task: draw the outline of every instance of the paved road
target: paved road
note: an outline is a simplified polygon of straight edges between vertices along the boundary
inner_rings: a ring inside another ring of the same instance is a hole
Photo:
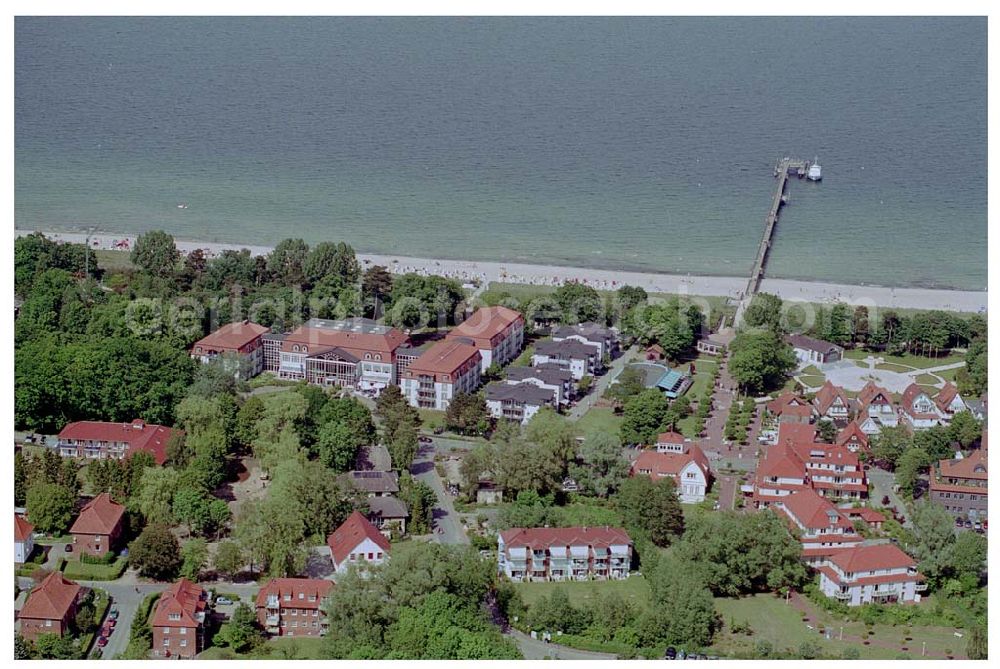
[[[539,660],[547,658],[562,660],[613,660],[618,658],[613,654],[593,652],[574,649],[554,643],[544,643],[516,630],[511,630],[508,634],[517,644],[526,660]]]
[[[720,476],[718,483],[719,487],[719,505],[721,510],[733,510],[735,506],[736,492],[738,484],[738,479],[732,475]]]
[[[868,479],[872,486],[871,499],[875,504],[880,504],[883,497],[888,496],[891,502],[891,506],[895,506],[900,513],[905,518],[904,527],[912,527],[906,504],[893,489],[895,482],[895,478],[894,474],[873,466],[867,473]]]
[[[447,494],[443,484],[435,468],[433,459],[435,452],[434,446],[421,444],[420,448],[411,468],[411,473],[415,479],[422,481],[429,485],[436,495],[438,502],[434,509],[434,540],[448,544],[466,544],[470,543],[453,505],[451,496]]]
[[[626,364],[631,361],[633,357],[638,351],[638,345],[633,345],[613,361],[603,376],[597,377],[589,393],[574,406],[570,409],[567,415],[570,420],[577,420],[603,396],[606,389],[619,374],[623,371]]]

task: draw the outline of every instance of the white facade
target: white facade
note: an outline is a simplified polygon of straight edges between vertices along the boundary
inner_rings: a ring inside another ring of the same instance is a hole
[[[543,406],[527,402],[519,403],[514,403],[487,399],[486,404],[491,416],[498,419],[505,418],[512,420],[516,420],[522,425],[526,425],[538,412]]]
[[[912,602],[916,600],[918,592],[927,588],[924,584],[919,583],[916,569],[904,567],[892,569],[880,569],[859,573],[846,574],[836,565],[828,560],[820,571],[820,589],[826,596],[840,600],[850,606],[858,606],[869,603],[904,602]]]
[[[536,353],[532,355],[532,366],[536,366],[547,363],[555,363],[568,370],[572,373],[574,380],[580,381],[584,376],[593,375],[593,366],[590,360],[585,358],[576,358],[562,359],[548,355]]]
[[[448,382],[436,380],[429,375],[417,375],[412,378],[401,378],[400,386],[402,394],[412,406],[420,408],[429,408],[439,410],[446,410],[455,394],[459,392],[471,394],[480,386],[480,367],[472,364],[465,373]]]
[[[692,460],[680,472],[676,480],[676,486],[679,499],[682,503],[693,504],[704,501],[707,489],[708,482],[704,473],[700,467]]]
[[[337,574],[345,574],[352,565],[362,567],[365,565],[380,565],[388,559],[388,554],[377,544],[369,538],[365,537],[356,547],[352,549],[347,558],[342,562],[338,564],[333,557],[334,568]]]
[[[29,534],[24,541],[15,541],[14,555],[16,564],[24,564],[34,549],[34,545],[33,534]]]

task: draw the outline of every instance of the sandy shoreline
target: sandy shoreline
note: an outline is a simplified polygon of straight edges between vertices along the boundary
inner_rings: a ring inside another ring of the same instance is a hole
[[[560,285],[565,281],[577,281],[601,290],[615,290],[623,285],[640,286],[650,292],[738,298],[748,279],[742,277],[679,275],[552,266],[516,263],[482,262],[407,257],[400,255],[358,253],[362,266],[384,265],[394,273],[412,272],[443,275],[465,281],[475,279],[515,284]],[[852,305],[971,312],[984,311],[987,307],[987,292],[849,285],[764,278],[760,291],[777,294],[785,300],[819,303],[843,302]],[[254,256],[270,253],[273,247],[177,240],[177,248],[185,253],[200,248],[212,256],[224,250],[248,248]],[[91,235],[91,247],[95,249],[128,250],[135,242],[135,236],[102,233]],[[80,233],[40,232],[57,241],[85,243],[87,236]],[[14,230],[17,237],[34,231]]]

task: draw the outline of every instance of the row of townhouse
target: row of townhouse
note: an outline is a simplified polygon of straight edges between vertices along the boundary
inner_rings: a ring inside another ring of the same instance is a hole
[[[844,445],[815,443],[815,429],[810,426],[792,426],[780,425],[778,433],[778,443],[767,448],[757,467],[753,484],[749,487],[754,505],[760,509],[796,491],[806,488],[814,490],[825,497],[848,500],[861,500],[867,498],[868,488],[867,479],[858,454],[850,450]]]
[[[643,450],[632,464],[630,470],[630,476],[644,475],[656,480],[663,478],[670,478],[674,480],[678,496],[682,503],[693,504],[703,502],[712,480],[712,474],[709,462],[700,446],[692,443],[676,432],[667,432],[659,435],[654,449]]]
[[[498,572],[513,581],[619,580],[629,577],[634,543],[624,529],[606,527],[572,527],[568,528],[514,528],[498,533]]]
[[[930,466],[929,491],[931,500],[940,503],[953,515],[960,518],[974,520],[986,520],[988,516],[988,456],[987,433],[984,429],[980,448],[964,455],[960,452],[956,453],[956,457],[939,461],[936,466]]]
[[[844,389],[826,381],[810,402],[794,393],[785,393],[769,403],[766,409],[781,423],[789,422],[806,423],[827,419],[842,427],[855,420],[866,435],[878,434],[883,427],[893,427],[902,423],[915,430],[925,429],[950,422],[955,413],[969,410],[969,406],[952,383],[948,383],[933,396],[924,388],[914,383],[905,388],[897,405],[891,392],[870,381],[862,389],[855,400],[850,399]]]

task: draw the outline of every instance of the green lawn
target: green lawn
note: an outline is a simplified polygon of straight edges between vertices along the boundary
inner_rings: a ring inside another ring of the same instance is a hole
[[[433,429],[435,427],[444,427],[445,423],[445,412],[438,410],[420,408],[418,412],[422,422],[422,427],[429,429]]]
[[[935,384],[938,383],[938,378],[932,374],[925,373],[917,376],[915,380],[918,385],[934,387]],[[935,390],[936,393],[936,387]]]
[[[876,369],[880,370],[903,373],[914,371],[915,368],[894,363],[880,363],[875,365]]]
[[[112,272],[131,269],[135,267],[131,260],[130,252],[126,251],[102,250],[97,250],[93,252],[92,257],[96,257],[98,265],[100,268],[108,272]]]
[[[809,387],[818,387],[822,386],[825,382],[825,376],[816,376],[804,375],[799,377],[799,381]]]
[[[515,587],[521,595],[523,601],[529,607],[558,588],[565,591],[571,603],[575,606],[593,605],[597,599],[607,593],[616,592],[628,600],[632,601],[642,609],[649,605],[649,587],[643,576],[634,574],[625,580],[592,581],[548,582],[516,583]]]
[[[609,407],[591,407],[576,423],[577,429],[581,436],[592,431],[597,431],[608,432],[617,435],[623,420],[622,416],[614,414],[613,408]]]
[[[867,628],[863,623],[839,621],[830,614],[819,610],[816,618],[804,623],[799,611],[779,597],[767,593],[738,599],[716,598],[716,607],[722,617],[724,625],[708,652],[720,655],[731,655],[741,652],[750,653],[758,640],[766,640],[772,643],[775,651],[795,650],[804,642],[808,641],[816,644],[826,656],[838,658],[847,646],[859,649],[862,659],[893,659],[903,651],[916,659],[920,658],[922,642],[926,642],[928,658],[942,658],[946,649],[964,655],[965,640],[955,637],[953,628],[918,626],[909,627],[885,625],[875,625],[871,644],[865,647],[860,638]],[[748,622],[754,631],[752,635],[732,634],[729,624],[734,621],[738,623]],[[819,634],[818,629],[821,624],[832,631],[830,640]],[[838,640],[843,626],[844,641]],[[913,641],[903,642],[905,636],[911,637]],[[904,643],[909,650],[901,651]]]
[[[854,360],[863,360],[870,356],[883,359],[885,362],[876,367],[893,371],[909,371],[913,368],[921,369],[952,364],[964,361],[965,355],[959,353],[938,357],[927,357],[906,353],[902,355],[890,355],[878,352],[871,352],[860,349],[845,350],[845,357]],[[901,370],[882,366],[882,364],[893,364],[907,368]]]
[[[527,345],[522,351],[516,359],[509,364],[512,366],[531,366],[531,359],[534,349],[534,345]]]
[[[127,558],[119,558],[114,562],[108,565],[85,563],[78,560],[67,561],[63,572],[66,578],[73,580],[90,580],[105,581],[116,580],[122,575],[127,567]]]
[[[801,370],[800,374],[806,376],[823,376],[822,372],[819,368],[814,365],[811,365]]]
[[[314,660],[323,659],[321,654],[324,638],[308,637],[299,638],[280,637],[270,639],[254,654],[237,654],[228,648],[218,647],[209,647],[196,657],[200,660],[261,660],[283,660],[287,659],[308,660]]]

